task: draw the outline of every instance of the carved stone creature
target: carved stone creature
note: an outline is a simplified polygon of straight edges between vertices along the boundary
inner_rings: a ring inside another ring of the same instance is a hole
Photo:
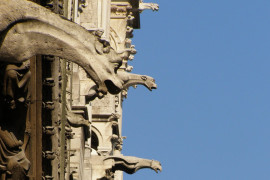
[[[72,127],[76,128],[80,127],[84,127],[86,129],[85,131],[85,135],[88,139],[91,135],[90,134],[90,122],[88,120],[84,119],[85,118],[81,115],[73,113],[71,109],[70,105],[67,104],[66,109],[66,117],[68,124]],[[70,130],[72,131],[71,127]],[[60,117],[60,114],[59,115]]]
[[[140,1],[139,5],[139,9],[142,13],[143,10],[150,9],[153,11],[158,11],[159,9],[159,5],[155,3],[145,3],[141,0]]]
[[[122,90],[126,90],[127,88],[131,86],[135,86],[139,84],[145,86],[148,90],[152,91],[153,89],[157,89],[157,86],[155,82],[154,78],[153,78],[149,76],[136,74],[130,73],[123,71],[118,71],[117,76],[123,83]],[[103,98],[103,95],[98,91],[97,87],[93,82],[91,86],[89,86],[89,89],[87,93],[85,93],[90,100],[92,100],[97,97],[102,98]],[[90,81],[91,83],[91,80]]]
[[[127,137],[119,137],[118,135],[114,134],[113,134],[111,138],[112,146],[113,148],[111,149],[121,151],[122,150],[123,140],[124,139]]]
[[[34,3],[26,0],[10,0],[6,1],[0,1],[0,61],[4,61],[14,63],[20,63],[38,54],[45,55],[52,55],[72,61],[84,68],[97,85],[99,91],[105,94],[109,91],[112,93],[118,93],[122,87],[123,82],[117,77],[116,72],[122,62],[122,58],[111,48],[109,48],[95,35],[89,32],[79,25],[64,19],[58,15],[53,13],[49,10]]]
[[[123,80],[124,82],[123,89],[126,89],[131,86],[137,86],[135,85],[139,84],[143,85],[151,91],[153,90],[151,89],[157,89],[157,84],[156,86],[154,78],[144,75],[135,74],[131,73],[128,73],[124,71],[119,71],[118,74],[119,78]]]
[[[147,168],[149,168],[153,170],[157,173],[159,172],[157,171],[162,171],[162,168],[160,162],[155,160],[144,159],[131,156],[111,156],[104,159],[104,163],[106,163],[106,161],[113,161],[113,164],[111,170],[113,173],[118,170],[124,171],[125,172],[129,174],[133,174],[134,173],[140,169]]]
[[[67,110],[67,115],[66,115],[68,123],[73,127],[80,127],[84,126],[88,128],[90,127],[90,123],[89,121],[84,119],[81,115],[75,114],[69,110]]]

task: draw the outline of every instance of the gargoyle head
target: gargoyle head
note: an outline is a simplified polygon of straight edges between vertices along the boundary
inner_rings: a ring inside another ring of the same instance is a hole
[[[125,71],[121,71],[117,73],[119,78],[124,82],[123,87],[123,89],[126,89],[131,86],[136,86],[138,84],[144,85],[145,87],[151,91],[153,90],[151,89],[157,89],[157,86],[155,82],[154,78],[153,78],[149,76],[136,74],[124,72]]]
[[[150,4],[152,11],[158,11],[159,9],[159,5],[155,3],[150,3],[151,5]]]
[[[162,167],[160,162],[155,160],[152,160],[151,166],[151,170],[152,168],[157,174],[159,170],[161,172],[162,171]]]
[[[157,89],[157,86],[155,82],[155,79],[149,76],[142,75],[141,78],[144,82],[145,87],[147,87],[151,92],[152,90],[153,89]]]

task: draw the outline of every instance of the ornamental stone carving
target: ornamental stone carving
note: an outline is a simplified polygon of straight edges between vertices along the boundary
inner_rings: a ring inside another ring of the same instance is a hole
[[[97,180],[112,180],[116,177],[115,176],[116,171],[123,171],[129,174],[133,174],[139,170],[142,169],[146,168],[151,169],[158,173],[158,171],[162,171],[162,167],[159,161],[146,159],[136,157],[132,156],[114,155],[112,156],[105,156],[107,157],[97,156],[91,160],[96,161],[103,161],[103,165],[99,167],[103,169],[99,169],[99,176],[95,176]]]
[[[106,161],[113,161],[111,171],[114,172],[118,170],[124,171],[125,172],[129,174],[132,174],[136,172],[141,169],[145,168],[149,168],[153,170],[157,173],[159,172],[157,171],[162,171],[162,167],[159,161],[146,159],[139,158],[131,156],[125,156],[119,155],[121,156],[111,156],[104,159],[104,163],[106,164]]]
[[[142,12],[144,10],[149,9],[153,11],[158,11],[159,9],[159,5],[155,3],[144,3],[143,0],[140,0],[139,7],[140,12]]]
[[[119,71],[117,74],[118,78],[122,80],[120,81],[123,81],[122,91],[125,91],[131,86],[135,87],[135,89],[138,84],[145,86],[148,90],[152,91],[153,89],[157,89],[157,86],[155,82],[154,78],[153,78],[149,76],[136,74],[130,73],[123,71]],[[99,98],[103,98],[102,94],[100,94],[98,90],[96,85],[92,84],[94,85],[90,86],[88,92],[87,97],[91,99],[92,100],[97,97]],[[117,91],[118,94],[121,91]]]
[[[157,86],[154,79],[151,77],[145,75],[141,75],[130,73],[124,72],[126,71],[122,71],[118,73],[118,75],[124,82],[123,88],[126,89],[131,86],[136,86],[138,84],[144,85],[148,90],[152,91],[152,89],[156,89],[157,87]]]

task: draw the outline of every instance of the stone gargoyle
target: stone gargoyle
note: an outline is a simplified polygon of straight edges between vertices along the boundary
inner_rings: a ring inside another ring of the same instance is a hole
[[[157,171],[162,171],[162,167],[159,161],[146,159],[139,158],[131,156],[111,156],[104,159],[104,164],[109,163],[111,160],[113,164],[111,170],[113,173],[118,170],[123,171],[129,174],[132,174],[141,169],[145,168],[149,168],[153,170],[157,173],[159,172]]]
[[[66,104],[66,114],[67,122],[68,122],[70,126],[75,127],[85,127],[89,129],[90,125],[90,122],[88,120],[84,119],[85,118],[81,115],[73,113],[72,110],[69,104]],[[59,115],[60,117],[60,114]]]
[[[65,111],[67,112],[66,115],[68,123],[73,127],[83,127],[83,126],[89,129],[90,125],[90,122],[89,121],[84,119],[82,116],[83,115],[80,115],[76,114],[69,110]]]
[[[152,91],[153,89],[157,89],[157,86],[155,82],[154,78],[153,78],[149,76],[136,74],[125,72],[127,71],[118,71],[117,73],[117,77],[123,81],[123,83],[122,90],[126,90],[131,86],[136,86],[139,84],[145,86],[148,90]],[[90,82],[88,88],[89,86],[88,92],[84,92],[84,93],[88,98],[93,99],[96,97],[102,98],[103,96],[103,94],[99,93],[96,84],[92,83],[91,84],[91,80],[89,80]]]
[[[157,89],[157,86],[155,82],[154,78],[153,78],[149,76],[136,74],[130,73],[123,71],[119,71],[121,72],[118,72],[117,76],[124,81],[123,88],[123,89],[127,89],[128,87],[137,85],[138,84],[145,86],[148,90],[152,91],[152,89]]]
[[[16,63],[25,61],[35,55],[52,55],[69,60],[83,67],[90,77],[98,85],[98,91],[106,94],[108,91],[112,93],[118,93],[122,88],[123,82],[116,74],[117,70],[122,62],[121,54],[117,53],[94,33],[91,33],[79,25],[60,17],[60,16],[41,6],[32,2],[25,0],[4,0],[0,2],[0,62],[5,62]]]
[[[150,9],[153,11],[158,11],[159,9],[159,5],[155,3],[144,3],[143,0],[140,0],[139,5],[139,9],[142,13],[143,10]]]

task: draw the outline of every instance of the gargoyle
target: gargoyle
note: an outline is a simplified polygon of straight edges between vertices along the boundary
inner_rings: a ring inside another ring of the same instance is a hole
[[[117,72],[117,76],[123,83],[123,85],[121,90],[125,90],[129,87],[131,86],[135,86],[139,84],[143,85],[148,89],[151,91],[154,89],[157,89],[157,86],[155,82],[154,78],[153,78],[149,76],[136,74],[130,73],[123,71],[119,71]],[[92,100],[97,97],[102,98],[103,96],[102,94],[98,92],[97,86],[93,83],[92,86],[89,86],[89,91],[88,89],[87,97],[91,100]],[[115,91],[115,93],[119,93],[121,91]]]
[[[113,146],[113,151],[116,150],[121,151],[122,150],[123,140],[124,139],[126,139],[126,137],[119,137],[118,135],[114,134],[111,136],[112,148]]]
[[[67,115],[66,115],[68,123],[73,127],[82,127],[84,126],[89,129],[90,125],[90,122],[89,121],[84,119],[81,115],[75,114],[69,110],[65,111],[67,112]]]
[[[111,93],[118,93],[122,87],[123,82],[117,77],[116,72],[122,61],[122,57],[111,48],[106,45],[100,38],[93,33],[91,33],[79,25],[64,19],[45,8],[27,0],[10,0],[6,1],[0,1],[0,61],[15,63],[22,62],[36,55],[52,55],[69,60],[83,67],[89,75],[98,86],[98,91],[106,94],[108,90]]]
[[[153,170],[157,173],[159,172],[157,171],[162,171],[162,168],[160,162],[155,160],[144,159],[131,156],[111,156],[104,159],[104,163],[106,163],[106,161],[113,161],[113,165],[111,171],[114,172],[117,170],[120,170],[125,172],[129,174],[133,174],[134,173],[140,169],[147,168],[149,168]]]
[[[141,0],[140,0],[139,7],[140,12],[144,11],[142,10],[151,9],[153,11],[158,11],[159,9],[159,5],[155,3],[145,3]]]
[[[87,128],[88,130],[90,127],[90,122],[88,120],[84,119],[85,118],[81,115],[73,113],[71,108],[69,104],[66,104],[66,114],[67,122],[68,122],[70,126],[75,127],[83,127],[83,126]],[[59,115],[60,117],[60,114]]]
[[[157,87],[156,83],[155,85],[155,80],[151,77],[144,75],[135,74],[131,73],[128,73],[124,71],[120,71],[119,73],[118,71],[118,77],[124,82],[123,87],[123,89],[127,89],[128,87],[133,86],[139,84],[143,85],[151,91],[153,90],[151,89],[156,89]]]

